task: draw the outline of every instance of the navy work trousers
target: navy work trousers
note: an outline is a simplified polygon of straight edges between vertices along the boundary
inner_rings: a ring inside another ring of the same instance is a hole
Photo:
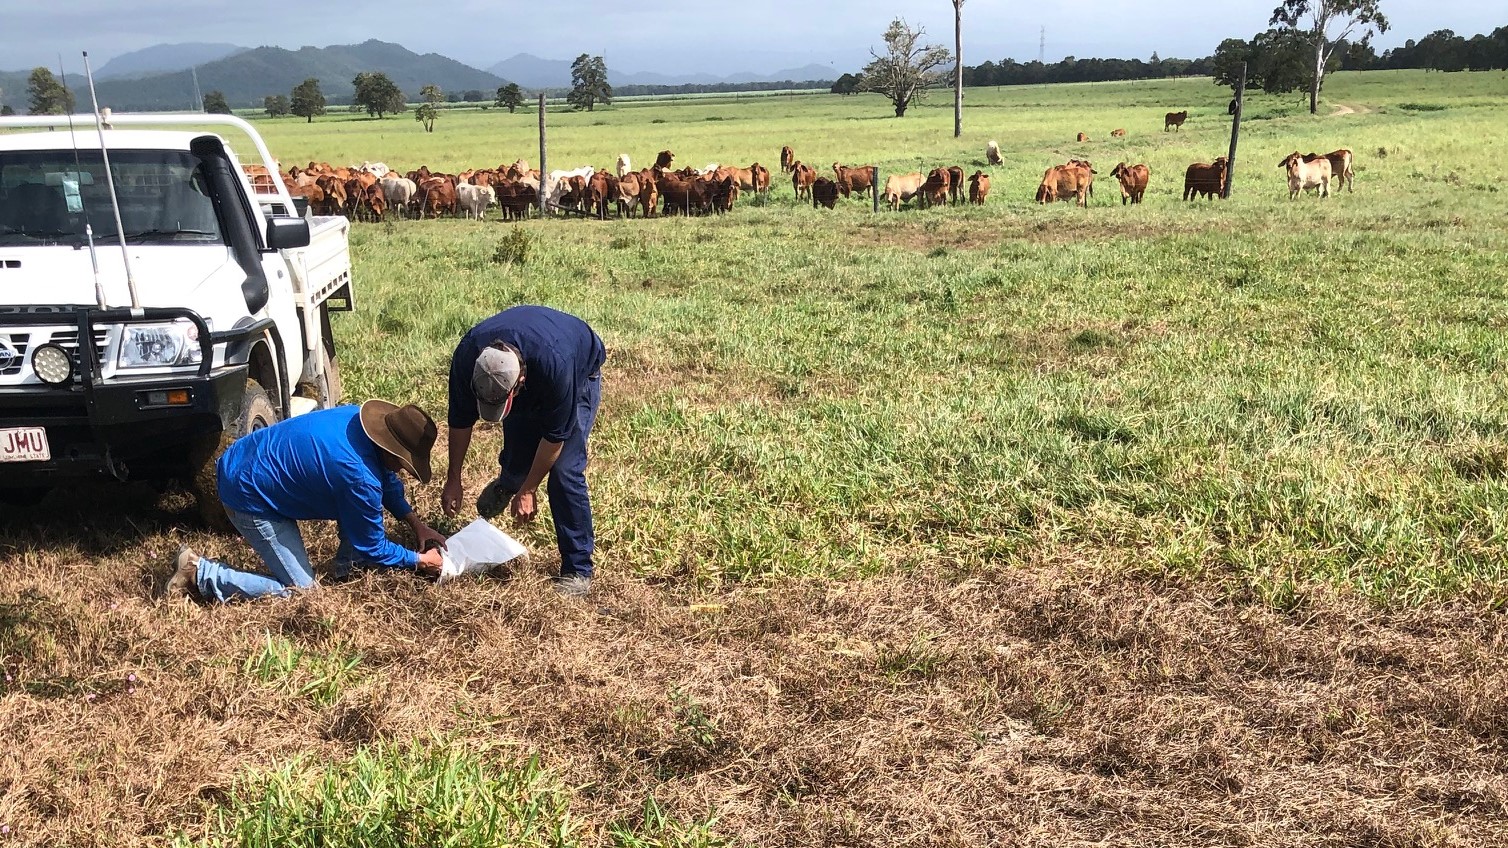
[[[577,427],[562,445],[561,453],[548,475],[546,486],[561,559],[561,575],[591,577],[593,573],[594,534],[590,498],[585,473],[588,461],[588,437],[594,424],[600,402],[601,380],[599,374],[591,377],[576,402]],[[503,422],[504,443],[499,458],[501,477],[509,491],[516,492],[531,468],[542,436],[534,421],[519,415],[509,415]]]

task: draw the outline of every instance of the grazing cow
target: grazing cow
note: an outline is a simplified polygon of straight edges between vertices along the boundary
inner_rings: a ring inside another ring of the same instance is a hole
[[[655,172],[649,168],[639,171],[640,195],[640,201],[645,217],[655,217],[658,213],[658,206],[660,195]]]
[[[987,144],[985,154],[988,165],[1001,165],[1002,161],[998,144],[995,140],[990,140]]]
[[[636,172],[629,172],[620,177],[617,184],[617,193],[615,198],[620,217],[632,218],[635,210],[639,207],[642,196],[642,186],[640,175]]]
[[[816,178],[816,170],[799,161],[793,163],[791,171],[793,187],[798,199],[810,199],[810,188]]]
[[[979,170],[969,178],[969,203],[976,205],[984,205],[990,189],[990,176]]]
[[[631,161],[628,153],[621,153],[617,158],[615,174],[621,180],[625,175],[632,171]]]
[[[385,163],[379,162],[374,163],[372,162],[364,161],[360,166],[353,166],[353,170],[357,170],[366,173],[370,174],[380,179],[388,174],[391,170]]]
[[[731,173],[704,181],[708,186],[709,196],[708,200],[712,209],[719,213],[731,212],[739,195],[739,181],[737,176]]]
[[[538,181],[528,177],[516,180],[507,180],[493,186],[503,220],[517,220],[527,218],[531,209],[538,204]]]
[[[1115,138],[1124,137],[1126,134],[1126,130],[1122,128],[1118,128],[1114,130],[1113,129],[1110,135]]]
[[[835,162],[833,168],[838,192],[845,198],[856,192],[862,196],[867,193],[872,195],[876,188],[873,182],[873,176],[875,169],[874,165],[846,166]]]
[[[1087,142],[1089,141],[1089,137],[1087,133],[1079,132],[1077,135],[1076,141],[1080,143]]]
[[[417,191],[417,187],[413,180],[391,174],[380,182],[386,204],[398,210],[401,218],[405,216],[409,205]]]
[[[963,186],[965,179],[964,170],[958,166],[951,166],[946,169],[949,173],[950,181],[949,189],[952,204],[957,205],[964,203]]]
[[[1130,167],[1121,161],[1112,172],[1112,176],[1119,181],[1124,205],[1141,203],[1148,183],[1150,171],[1146,164],[1138,164]]]
[[[1166,132],[1170,126],[1181,132],[1181,127],[1187,119],[1188,115],[1187,110],[1177,112],[1170,112],[1165,114],[1165,122],[1164,131]]]
[[[790,146],[783,146],[780,153],[780,165],[782,173],[788,173],[792,171],[796,162],[793,150]]]
[[[1353,157],[1351,150],[1343,148],[1324,155],[1309,153],[1303,157],[1305,162],[1313,162],[1320,158],[1325,158],[1330,162],[1332,179],[1337,182],[1337,191],[1344,187],[1348,192],[1352,191],[1352,186],[1354,175],[1352,168]]]
[[[1227,158],[1222,156],[1209,163],[1194,163],[1187,167],[1183,197],[1185,201],[1193,200],[1197,196],[1208,198],[1223,197],[1225,183],[1228,177]]]
[[[459,207],[466,217],[478,220],[483,220],[487,209],[495,199],[495,192],[491,186],[485,186],[463,183],[457,186],[455,190]]]
[[[600,219],[606,220],[609,203],[618,193],[618,179],[606,171],[598,171],[587,181],[584,191],[584,205],[586,210]]]
[[[951,180],[951,176],[949,170],[945,168],[935,168],[929,174],[920,191],[924,203],[929,206],[947,205]]]
[[[364,187],[364,205],[373,221],[382,222],[386,209],[385,195],[381,186],[375,184]]]
[[[1328,158],[1320,156],[1311,161],[1307,161],[1296,150],[1278,163],[1278,167],[1286,169],[1291,200],[1296,199],[1302,191],[1317,189],[1320,197],[1325,198],[1329,196],[1329,185],[1332,174],[1331,162]]]
[[[1045,171],[1036,193],[1036,201],[1043,204],[1073,198],[1078,206],[1087,208],[1087,198],[1091,192],[1093,176],[1096,173],[1088,162],[1080,160],[1070,160],[1068,164],[1051,167]]]
[[[659,169],[669,169],[674,159],[674,154],[668,149],[659,152],[652,168]]]
[[[730,168],[726,171],[738,179],[741,191],[747,191],[761,194],[769,189],[769,171],[757,162],[746,168]]]
[[[811,192],[815,205],[819,205],[828,209],[834,209],[839,191],[840,183],[825,177],[817,177],[811,187]]]
[[[898,211],[902,202],[909,200],[918,194],[925,180],[922,174],[915,172],[899,175],[894,174],[887,177],[883,192],[883,196],[893,212]]]
[[[343,214],[346,208],[348,200],[344,181],[332,175],[324,175],[316,178],[316,184],[323,191],[324,199],[320,208],[315,210],[316,215],[334,216]]]
[[[429,217],[432,212],[437,219],[446,213],[454,213],[457,201],[455,186],[444,176],[431,176],[419,182],[417,198],[421,219]]]
[[[547,204],[553,206],[570,206],[578,202],[585,188],[585,180],[596,172],[590,165],[572,170],[551,171],[544,180],[542,188]],[[573,177],[580,178],[579,183],[572,180]]]
[[[654,181],[659,195],[664,200],[663,213],[668,216],[679,213],[689,214],[694,210],[701,211],[701,199],[698,193],[699,180],[670,172],[662,171],[657,173]]]

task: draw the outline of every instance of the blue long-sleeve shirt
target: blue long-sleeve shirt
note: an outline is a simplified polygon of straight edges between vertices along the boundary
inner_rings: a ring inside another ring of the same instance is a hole
[[[220,501],[228,508],[257,517],[302,520],[335,520],[362,560],[379,566],[414,567],[419,555],[388,539],[383,523],[384,508],[401,521],[412,512],[399,478],[382,464],[383,451],[366,435],[359,420],[359,406],[344,406],[302,415],[252,433],[232,443],[217,463]]]
[[[455,429],[471,428],[478,419],[477,401],[471,383],[477,358],[483,350],[499,340],[520,350],[525,368],[525,380],[509,414],[532,418],[544,440],[555,443],[564,442],[576,428],[577,401],[591,377],[599,373],[606,356],[602,339],[580,318],[543,306],[517,305],[485,320],[464,335],[452,356],[449,384],[448,425]]]

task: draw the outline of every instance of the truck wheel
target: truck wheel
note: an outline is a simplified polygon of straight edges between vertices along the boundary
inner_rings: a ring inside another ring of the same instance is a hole
[[[255,379],[247,379],[244,392],[241,411],[231,428],[210,439],[203,449],[196,451],[192,461],[191,489],[195,495],[199,512],[206,523],[217,530],[228,531],[232,529],[218,496],[216,465],[225,449],[236,439],[276,423],[278,418],[266,392]]]

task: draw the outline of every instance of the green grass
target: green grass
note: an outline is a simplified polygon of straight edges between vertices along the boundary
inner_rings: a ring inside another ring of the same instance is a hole
[[[1229,584],[1275,598],[1314,580],[1349,586],[1375,599],[1407,602],[1503,579],[1505,479],[1496,460],[1508,446],[1503,398],[1505,213],[1490,167],[1508,101],[1500,74],[1337,74],[1326,94],[1357,114],[1309,117],[1294,98],[1254,98],[1230,202],[1179,203],[1181,164],[1223,153],[1228,129],[1222,90],[1202,80],[970,92],[963,143],[942,131],[951,114],[935,105],[897,122],[861,98],[763,100],[728,122],[706,122],[706,105],[628,106],[587,115],[552,115],[558,160],[607,162],[609,150],[674,147],[684,161],[747,161],[789,142],[818,161],[878,161],[884,169],[972,160],[991,136],[1007,151],[988,207],[874,215],[854,200],[829,213],[800,207],[780,183],[770,205],[703,220],[531,222],[517,227],[454,221],[357,226],[358,312],[337,319],[351,398],[378,396],[444,409],[444,371],[452,344],[474,321],[516,302],[544,302],[584,316],[607,338],[606,407],[593,440],[597,530],[605,567],[643,576],[684,570],[709,583],[819,574],[859,575],[941,560],[965,571],[1061,557]],[[392,125],[353,120],[335,140],[327,125],[273,124],[274,146],[292,159],[384,159],[399,167],[480,165],[528,154],[523,128],[487,133],[458,121],[441,139],[455,158],[423,155],[424,134],[366,135]],[[1342,147],[1357,151],[1356,193],[1289,203],[1278,159],[1289,151]],[[1043,167],[1083,152],[1102,164],[1099,194],[1089,211],[1029,201]],[[1144,206],[1122,208],[1106,175],[1115,159],[1152,162],[1153,182]],[[1177,104],[1192,109],[1183,133],[1161,133],[1161,109]],[[1073,127],[1104,139],[1115,125],[1132,128],[1127,139],[1071,144]],[[1399,106],[1424,99],[1451,104],[1444,112],[1416,113]],[[486,448],[473,454],[477,475],[485,474]]]
[[[580,822],[571,815],[567,789],[534,758],[509,763],[490,752],[476,752],[437,739],[431,743],[383,744],[360,748],[346,759],[319,765],[301,757],[269,771],[249,774],[230,790],[228,800],[212,808],[200,833],[179,832],[171,843],[176,848],[248,848],[275,845],[285,848],[399,848],[417,845],[457,848],[565,848],[601,844],[619,848],[711,848],[725,844],[713,831],[713,820],[683,822],[667,814],[652,798],[647,801],[640,821],[608,823],[605,840],[583,842]]]
[[[359,680],[362,657],[358,654],[346,654],[338,645],[325,653],[308,650],[285,637],[268,633],[261,648],[245,660],[242,669],[247,678],[307,699],[316,706],[321,707],[336,703],[345,687]]]

